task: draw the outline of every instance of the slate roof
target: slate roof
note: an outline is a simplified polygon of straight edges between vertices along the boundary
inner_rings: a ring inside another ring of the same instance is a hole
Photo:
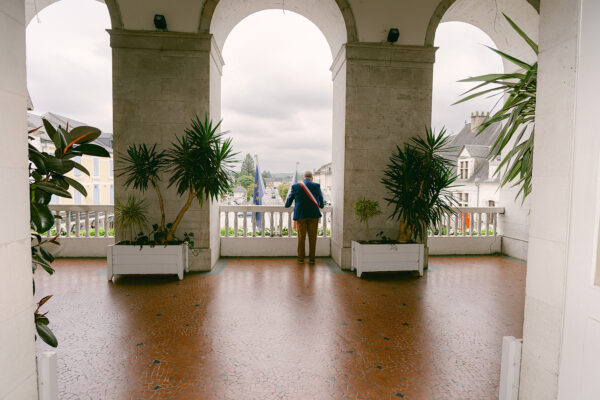
[[[499,134],[502,126],[501,123],[494,123],[478,135],[471,131],[471,124],[467,123],[460,132],[452,136],[448,146],[452,149],[446,153],[446,157],[453,160],[457,165],[459,156],[465,149],[471,157],[477,159],[475,163],[475,168],[469,179],[463,180],[459,180],[456,182],[469,183],[494,183],[499,182],[499,177],[495,176],[489,179],[489,173],[490,163],[497,164],[498,160],[488,161],[487,157],[492,146]]]
[[[491,147],[495,141],[499,134],[502,126],[501,123],[495,123],[490,126],[479,135],[475,135],[475,133],[471,132],[471,124],[467,123],[460,132],[452,136],[449,146],[453,150],[447,153],[449,158],[452,158],[456,160],[460,152],[465,145],[476,146],[484,146]]]
[[[37,132],[41,132],[40,138],[44,141],[51,141],[44,129],[43,126],[42,118],[47,119],[55,128],[59,126],[66,127],[68,122],[69,129],[79,126],[84,126],[88,124],[57,114],[48,112],[41,116],[28,112],[27,114],[28,126],[28,130],[31,130],[41,126],[43,127]],[[103,132],[100,137],[94,142],[102,146],[112,153],[113,141],[113,134]]]
[[[469,155],[470,156],[474,158],[487,158],[488,155],[490,151],[490,146],[474,145],[464,145],[462,150],[466,150]]]

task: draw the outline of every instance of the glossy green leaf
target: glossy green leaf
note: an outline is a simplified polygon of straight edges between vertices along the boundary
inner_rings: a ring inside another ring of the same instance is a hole
[[[56,337],[52,331],[47,324],[48,320],[46,318],[43,322],[36,318],[36,329],[39,336],[45,343],[52,347],[56,348],[58,345],[58,341]]]
[[[93,144],[81,144],[83,145],[74,146],[76,151],[80,152],[83,154],[92,156],[103,157],[110,157],[110,153],[103,147],[99,145]]]

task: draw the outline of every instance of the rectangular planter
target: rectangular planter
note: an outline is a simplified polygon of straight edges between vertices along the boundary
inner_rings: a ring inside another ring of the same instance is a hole
[[[423,276],[424,258],[424,244],[362,244],[352,240],[352,270],[356,270],[357,276],[360,278],[363,272],[382,272],[405,271],[418,271],[421,277]]]
[[[107,279],[112,281],[114,275],[125,274],[139,275],[144,274],[174,274],[178,276],[180,280],[183,279],[184,271],[188,273],[188,248],[187,244],[176,245],[158,246],[153,247],[147,246],[143,246],[140,250],[140,246],[126,245],[109,245],[107,248]]]

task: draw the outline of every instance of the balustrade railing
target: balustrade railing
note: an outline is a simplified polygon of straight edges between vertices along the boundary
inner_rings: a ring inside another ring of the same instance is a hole
[[[428,232],[430,237],[455,237],[496,236],[499,234],[498,227],[498,215],[504,213],[504,207],[459,207],[454,209],[455,213],[444,215],[440,224],[430,227]]]
[[[239,205],[235,206],[219,205],[220,225],[220,237],[297,237],[296,227],[292,219],[293,209],[280,206]],[[50,208],[57,216],[54,227],[46,234],[50,237],[55,236],[59,231],[61,237],[114,237],[114,205],[51,205]],[[504,213],[504,207],[460,207],[455,209],[455,214],[448,214],[444,216],[440,224],[429,228],[428,233],[430,237],[462,237],[495,236],[500,234],[498,227],[498,215]],[[332,224],[332,207],[325,207],[322,211],[323,217],[319,220],[318,231],[318,237],[330,237]]]
[[[220,237],[235,237],[297,237],[296,228],[292,220],[293,214],[293,208],[286,208],[282,206],[271,206],[249,205],[227,206],[224,205],[219,207],[220,220]],[[319,220],[318,231],[318,237],[331,237],[332,207],[326,207],[321,210],[323,216]]]
[[[50,205],[50,208],[57,217],[54,226],[47,234],[48,237],[53,237],[60,232],[60,237],[114,237],[114,206],[110,205]]]

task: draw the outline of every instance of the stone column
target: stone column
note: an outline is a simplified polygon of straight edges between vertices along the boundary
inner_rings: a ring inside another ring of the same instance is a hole
[[[216,46],[212,45],[212,35],[172,32],[110,30],[113,67],[113,102],[115,169],[117,173],[120,166],[119,155],[125,152],[128,145],[135,143],[158,144],[158,148],[165,148],[190,125],[192,119],[196,114],[202,118],[211,111],[209,107],[211,95],[210,70],[221,70],[222,59]],[[218,236],[210,233],[211,219],[219,218],[214,204],[207,204],[202,208],[195,202],[185,216],[177,231],[179,238],[186,232],[193,232],[195,244],[200,254],[190,254],[190,270],[210,270],[218,258],[219,250]],[[185,201],[172,189],[167,190],[165,175],[162,186],[167,222],[173,221],[177,213]],[[144,196],[149,205],[149,223],[156,223],[161,220],[155,192],[149,191]],[[130,192],[123,185],[124,180],[115,175],[115,199],[124,200]],[[221,116],[210,116],[216,122]]]
[[[0,55],[0,107],[0,177],[3,187],[0,199],[0,219],[3,223],[3,228],[0,232],[0,269],[2,273],[0,280],[0,399],[37,399],[37,386],[34,337],[35,333],[33,314],[34,309],[30,247],[29,200],[26,122],[27,91],[26,86],[25,19],[25,6],[23,0],[8,0],[0,2]]]
[[[381,181],[384,169],[397,145],[401,145],[412,137],[425,134],[425,127],[430,125],[433,70],[436,47],[400,46],[375,43],[348,43],[341,49],[332,66],[334,84],[333,173],[335,178],[333,191],[334,221],[332,233],[332,254],[336,262],[344,269],[350,268],[351,241],[365,238],[364,227],[353,214],[352,204],[363,197],[379,201],[383,214],[370,222],[370,229],[373,237],[382,230],[387,237],[396,237],[398,230],[397,223],[387,219],[391,210],[383,199],[386,195]]]

